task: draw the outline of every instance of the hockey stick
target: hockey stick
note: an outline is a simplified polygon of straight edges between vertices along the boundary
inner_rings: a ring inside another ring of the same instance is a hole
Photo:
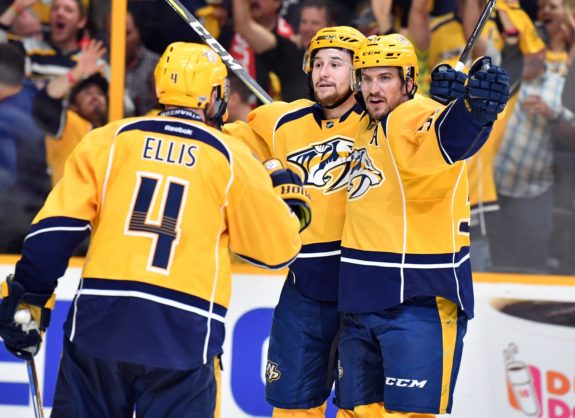
[[[37,418],[44,418],[41,396],[39,391],[39,387],[35,363],[33,356],[30,360],[26,360],[27,369],[30,388],[35,416]],[[22,325],[29,324],[31,320],[31,315],[29,309],[21,309],[14,314],[14,322]]]
[[[242,65],[237,62],[225,49],[203,26],[187,8],[178,0],[166,0],[169,5],[183,18],[202,39],[202,40],[216,52],[226,64],[242,81],[252,92],[259,100],[266,104],[272,102],[272,99],[258,83],[252,78]]]
[[[455,67],[455,71],[461,71],[465,67],[465,63],[469,57],[475,44],[488,20],[494,7],[496,3],[496,0],[489,0],[486,5],[466,45],[465,46]]]
[[[37,418],[44,418],[41,396],[39,391],[39,387],[36,369],[35,363],[33,358],[26,361],[27,368],[29,381],[35,416]]]

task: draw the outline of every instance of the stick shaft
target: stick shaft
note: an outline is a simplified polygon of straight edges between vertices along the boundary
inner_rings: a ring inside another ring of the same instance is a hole
[[[488,20],[495,5],[496,0],[489,0],[485,6],[481,15],[458,61],[455,68],[457,71],[461,71],[464,68],[465,64],[469,57],[475,44],[479,37]]]
[[[35,363],[33,357],[31,360],[27,360],[26,362],[31,393],[34,411],[36,418],[44,418],[41,396],[39,391],[39,387],[36,369]]]
[[[225,49],[205,28],[185,6],[178,0],[166,0],[169,5],[183,18],[202,39],[208,45],[217,53],[230,69],[234,72],[259,100],[266,104],[272,102],[272,98],[267,93],[249,74],[242,65],[235,60]]]

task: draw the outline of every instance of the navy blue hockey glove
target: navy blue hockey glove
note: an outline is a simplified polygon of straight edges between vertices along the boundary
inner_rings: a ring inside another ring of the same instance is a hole
[[[445,105],[454,100],[463,97],[465,90],[465,82],[467,78],[467,75],[452,68],[449,64],[443,63],[435,66],[431,73],[430,94],[431,98]]]
[[[296,215],[300,221],[300,232],[307,228],[311,222],[311,198],[304,188],[301,180],[298,175],[289,169],[284,169],[280,160],[272,159],[263,163],[271,178],[274,189]]]
[[[499,66],[491,65],[491,61],[490,57],[483,56],[475,60],[469,72],[469,78],[464,97],[466,109],[471,112],[474,120],[481,125],[486,125],[496,120],[499,113],[502,112],[509,98],[509,78],[505,70]]]
[[[55,302],[55,295],[30,293],[10,275],[2,284],[1,291],[2,300],[0,304],[0,334],[8,351],[21,359],[29,360],[39,352],[43,334],[49,324],[51,311]]]

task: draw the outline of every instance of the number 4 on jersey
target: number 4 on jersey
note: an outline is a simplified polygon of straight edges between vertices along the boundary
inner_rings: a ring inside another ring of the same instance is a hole
[[[188,185],[187,181],[173,177],[168,177],[164,183],[164,176],[153,173],[137,172],[138,180],[134,192],[131,209],[126,224],[126,234],[130,235],[148,237],[152,239],[152,245],[148,261],[147,270],[168,275],[175,249],[180,239],[180,228],[182,205],[186,200]],[[151,219],[150,213],[156,206],[157,198],[163,188],[163,194],[158,219]]]

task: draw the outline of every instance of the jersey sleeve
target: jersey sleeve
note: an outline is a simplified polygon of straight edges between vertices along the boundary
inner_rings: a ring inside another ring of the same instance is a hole
[[[44,205],[33,221],[29,234],[25,238],[21,259],[16,266],[15,277],[30,291],[51,293],[56,286],[57,279],[64,274],[69,260],[78,244],[90,234],[92,223],[99,209],[108,156],[110,152],[109,142],[101,136],[107,132],[103,129],[91,131],[78,145],[67,161],[63,177],[49,195]]]
[[[240,121],[223,125],[223,132],[238,139],[246,145],[252,152],[255,157],[261,161],[265,161],[272,158],[268,143],[260,136],[253,131],[248,124],[242,121]]]
[[[465,108],[462,98],[454,101],[447,106],[443,106],[427,98],[417,97],[401,109],[401,113],[394,115],[388,125],[386,135],[392,139],[391,143],[395,150],[394,154],[400,166],[409,171],[416,170],[433,172],[443,170],[445,166],[470,157],[476,153],[486,141],[491,131],[491,126],[480,126],[474,122]],[[400,135],[402,131],[408,129],[404,141],[394,141],[393,138]]]
[[[277,269],[282,268],[291,263],[298,253],[301,247],[301,240],[299,234],[299,221],[282,199],[274,192],[271,181],[262,164],[250,155],[248,150],[242,150],[238,148],[234,154],[234,179],[230,192],[230,197],[227,213],[229,233],[230,249],[241,258],[255,265],[271,269]]]

